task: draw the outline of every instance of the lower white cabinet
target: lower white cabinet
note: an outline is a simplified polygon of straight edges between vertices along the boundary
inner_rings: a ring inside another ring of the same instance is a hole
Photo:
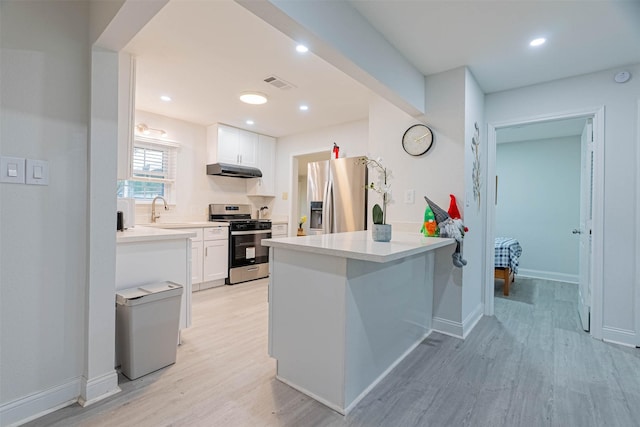
[[[205,228],[203,266],[203,282],[222,279],[226,279],[228,272],[228,232],[226,227],[218,228]]]
[[[191,273],[193,290],[197,291],[224,284],[224,282],[218,283],[208,283],[205,287],[204,282],[219,281],[223,280],[228,276],[228,227],[213,227],[181,229],[190,231],[196,233],[196,237],[191,238]]]

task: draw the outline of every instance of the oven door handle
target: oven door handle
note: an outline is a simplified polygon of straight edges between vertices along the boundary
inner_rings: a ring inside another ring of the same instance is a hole
[[[232,236],[239,235],[244,235],[261,234],[265,234],[270,233],[273,231],[271,230],[249,230],[247,231],[232,231],[231,234]]]

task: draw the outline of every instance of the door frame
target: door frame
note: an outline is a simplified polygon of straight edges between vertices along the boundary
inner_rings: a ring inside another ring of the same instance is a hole
[[[592,287],[591,300],[591,329],[590,334],[595,338],[602,339],[603,315],[603,258],[604,248],[603,244],[604,214],[604,132],[605,110],[604,106],[591,108],[566,111],[526,117],[487,124],[487,211],[485,259],[486,270],[485,275],[484,303],[485,315],[494,315],[494,268],[494,244],[496,211],[495,207],[496,189],[492,183],[496,175],[496,138],[498,129],[519,125],[531,124],[554,120],[568,119],[584,117],[593,119],[594,149],[593,188],[593,234],[592,238],[593,250],[591,254],[590,271]]]

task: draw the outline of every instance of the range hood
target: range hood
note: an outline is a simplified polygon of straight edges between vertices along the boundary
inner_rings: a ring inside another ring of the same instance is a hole
[[[216,163],[207,165],[207,175],[213,175],[233,177],[242,178],[258,178],[262,177],[262,172],[258,168],[246,166],[232,164],[222,163]]]

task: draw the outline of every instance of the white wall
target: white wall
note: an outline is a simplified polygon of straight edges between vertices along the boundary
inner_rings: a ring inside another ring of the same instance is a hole
[[[499,181],[496,211],[496,236],[515,237],[524,249],[520,260],[520,276],[532,275],[538,277],[577,282],[579,236],[571,234],[572,230],[579,227],[580,213],[580,137],[575,136],[498,144],[496,154],[496,169]]]
[[[208,221],[208,205],[212,203],[228,203],[269,205],[272,210],[272,199],[247,197],[246,180],[237,178],[206,175],[207,153],[207,128],[200,125],[136,109],[135,124],[143,123],[152,128],[165,130],[168,134],[167,138],[180,143],[176,176],[176,196],[175,205],[171,205],[169,211],[161,210],[159,222],[194,221]],[[151,207],[149,203],[137,203],[136,208],[136,223],[150,223]]]
[[[464,195],[458,199],[458,206],[463,216],[465,225],[469,228],[469,232],[465,235],[463,247],[463,254],[468,263],[463,269],[463,288],[462,313],[463,335],[466,335],[481,317],[483,312],[483,305],[484,273],[487,268],[485,260],[487,203],[487,175],[486,170],[487,148],[486,126],[484,126],[484,113],[485,95],[469,69],[465,69],[465,98],[464,105],[465,111],[464,134]],[[476,131],[476,123],[480,129],[479,137],[480,189],[481,194],[480,205],[473,199],[473,186],[472,173],[475,155],[472,149],[472,139]]]
[[[636,176],[638,153],[638,101],[640,90],[640,65],[624,67],[635,77],[624,84],[616,84],[613,79],[615,69],[488,95],[486,101],[486,117],[488,123],[510,122],[533,117],[548,116],[569,111],[605,107],[604,145],[604,236],[603,271],[604,283],[604,298],[596,302],[603,304],[602,332],[604,338],[636,345],[640,342],[637,295],[640,281],[638,275],[636,245],[638,227],[633,212],[638,205]]]
[[[292,206],[297,210],[298,181],[297,170],[294,175],[293,167],[295,162],[297,168],[296,156],[312,153],[318,153],[324,151],[331,152],[334,141],[340,148],[340,156],[351,157],[367,154],[367,120],[362,120],[343,124],[310,132],[281,137],[277,140],[276,149],[276,195],[272,211],[274,216],[291,217]],[[289,231],[294,233],[297,228],[297,218],[289,219]],[[286,193],[286,201],[284,198],[282,193]]]
[[[1,2],[1,113],[0,154],[46,160],[50,167],[50,186],[34,186],[0,184],[0,336],[0,405],[4,411],[8,402],[54,387],[74,382],[82,375],[85,343],[85,290],[87,274],[87,150],[90,90],[90,48],[88,36],[88,2]]]
[[[425,121],[434,132],[434,146],[424,158],[415,159],[419,162],[412,168],[421,171],[421,177],[414,177],[415,182],[420,183],[420,190],[415,194],[422,212],[427,205],[422,197],[426,195],[443,209],[447,210],[449,205],[449,194],[454,194],[460,203],[464,203],[464,165],[465,153],[464,149],[465,87],[465,72],[464,67],[426,77],[426,96],[427,104]],[[452,247],[436,254],[436,273],[438,277],[435,282],[433,307],[434,329],[448,332],[455,335],[460,334],[462,318],[462,271],[453,267],[451,261]],[[469,261],[474,259],[473,254],[465,250],[465,256]],[[466,212],[462,204],[459,209],[466,221]],[[422,213],[418,218],[422,221]]]

